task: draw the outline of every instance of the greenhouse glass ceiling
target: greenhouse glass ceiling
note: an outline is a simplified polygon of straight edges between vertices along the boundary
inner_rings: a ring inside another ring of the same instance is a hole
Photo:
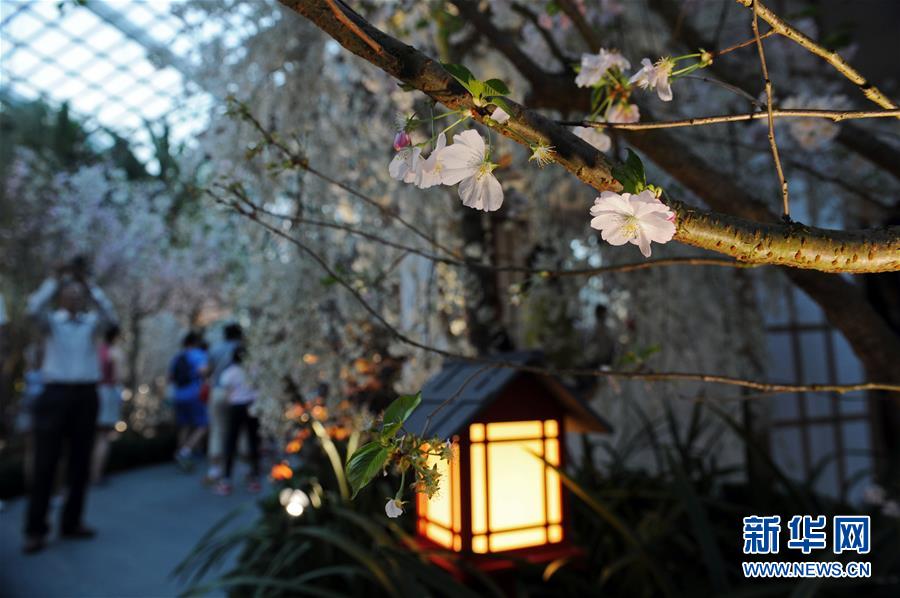
[[[198,85],[192,75],[198,64],[197,49],[204,40],[219,33],[196,12],[184,11],[184,16],[175,15],[171,9],[179,4],[179,0],[90,0],[81,4],[68,0],[1,0],[0,5],[0,99],[6,102],[19,102],[40,99],[57,106],[68,101],[71,111],[83,121],[97,144],[111,143],[107,129],[130,141],[135,154],[146,163],[153,155],[151,139],[146,123],[161,123],[164,119],[171,128],[171,142],[186,143],[207,124],[208,110],[217,100]]]

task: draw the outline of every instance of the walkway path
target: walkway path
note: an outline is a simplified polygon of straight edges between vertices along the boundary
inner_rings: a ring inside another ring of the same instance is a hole
[[[186,475],[179,472],[174,465],[166,464],[112,476],[106,486],[92,489],[88,502],[86,522],[98,530],[98,537],[89,541],[62,541],[52,535],[48,549],[35,555],[25,556],[21,551],[21,529],[25,504],[21,499],[5,503],[5,508],[0,514],[0,594],[5,598],[66,598],[145,597],[160,598],[174,596],[184,589],[169,574],[191,550],[198,539],[223,517],[237,507],[255,499],[239,486],[231,497],[217,497],[200,484],[200,474]],[[249,522],[257,512],[251,507],[242,512],[241,519]]]

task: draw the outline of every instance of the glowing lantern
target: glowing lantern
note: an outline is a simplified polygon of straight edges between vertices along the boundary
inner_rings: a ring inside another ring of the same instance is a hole
[[[451,550],[475,555],[513,551],[542,551],[548,554],[566,542],[566,508],[560,477],[553,466],[565,466],[565,433],[573,431],[609,432],[610,428],[604,421],[554,379],[510,368],[484,368],[483,364],[451,362],[422,388],[423,402],[407,423],[408,429],[421,431],[429,414],[451,397],[456,397],[433,416],[428,434],[454,438],[455,458],[449,463],[435,459],[442,479],[439,493],[430,499],[420,494],[417,498],[417,533],[422,540]],[[501,361],[527,364],[538,356],[530,353],[499,355]]]

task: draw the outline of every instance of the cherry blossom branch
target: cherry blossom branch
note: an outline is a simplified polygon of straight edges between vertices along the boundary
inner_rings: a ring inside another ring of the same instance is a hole
[[[784,21],[767,7],[758,0],[735,0],[747,8],[754,10],[754,14],[765,20],[773,29],[777,33],[793,41],[811,53],[823,59],[854,84],[862,91],[866,98],[884,108],[889,109],[898,108],[895,104],[877,88],[866,80],[863,76],[846,62],[837,52],[827,50],[807,36]]]
[[[764,78],[767,110],[768,136],[776,171],[781,189],[783,204],[783,216],[788,219],[790,215],[788,183],[785,178],[776,141],[774,126],[772,85],[770,79],[763,45],[758,26],[759,4],[758,0],[753,0],[753,10],[752,27],[759,56],[762,73]]]
[[[294,152],[259,122],[245,105],[235,102],[238,107],[240,117],[251,124],[269,145],[279,150],[289,161],[291,166],[301,169],[365,202],[389,218],[395,220],[437,249],[451,256],[459,257],[459,252],[453,250],[440,243],[433,237],[412,224],[396,212],[391,210],[376,200],[355,189],[347,184],[324,173],[311,166],[307,158]]]
[[[684,265],[725,267],[742,269],[759,267],[763,265],[743,262],[722,258],[683,257],[651,259],[637,262],[589,268],[552,270],[512,265],[495,265],[469,260],[459,260],[428,253],[418,248],[387,239],[378,235],[344,224],[282,214],[270,210],[252,201],[243,191],[220,184],[213,184],[214,188],[232,193],[239,198],[242,204],[254,211],[272,217],[298,224],[303,224],[336,230],[340,230],[385,246],[400,250],[408,254],[414,254],[434,262],[462,268],[469,268],[499,272],[513,272],[538,276],[548,279],[599,275],[637,271],[659,267]],[[223,200],[219,202],[230,207],[240,207]],[[213,197],[219,200],[220,196],[210,192]]]
[[[271,233],[294,245],[317,264],[328,276],[344,289],[392,336],[401,343],[446,358],[481,364],[487,367],[512,369],[547,376],[603,377],[653,382],[660,381],[702,382],[754,389],[763,392],[834,392],[840,394],[859,391],[876,390],[900,392],[900,384],[869,382],[845,385],[823,384],[800,385],[773,383],[713,374],[678,372],[653,372],[612,370],[588,368],[547,368],[508,361],[474,357],[428,345],[409,337],[391,324],[371,305],[353,285],[332,268],[324,258],[301,240],[260,219],[257,213],[243,208],[239,204],[226,200],[214,192],[206,191],[218,203],[231,207],[243,216],[257,223]]]
[[[737,114],[709,116],[667,121],[627,123],[612,123],[582,120],[578,121],[557,121],[560,125],[569,126],[579,126],[606,129],[631,130],[636,131],[657,129],[690,127],[733,122],[740,122],[766,119],[770,116],[768,111]],[[900,110],[864,111],[849,111],[806,109],[773,109],[770,114],[774,118],[822,118],[836,122],[855,119],[886,118],[900,117]]]
[[[466,110],[472,118],[508,137],[526,141],[533,146],[551,146],[555,148],[554,160],[597,191],[622,189],[612,173],[613,165],[602,153],[551,120],[510,100],[505,101],[511,118],[503,125],[488,120],[488,107],[476,106],[471,95],[437,62],[415,49],[382,32],[348,9],[347,17],[383,48],[389,59],[376,53],[352,31],[335,18],[322,0],[278,0],[283,4],[305,16],[346,48],[391,75],[453,110]],[[880,272],[900,269],[900,227],[862,231],[838,231],[788,224],[763,224],[719,213],[700,210],[669,198],[668,207],[676,213],[677,232],[675,238],[681,242],[725,254],[746,262],[775,264],[833,272]]]
[[[836,139],[837,142],[900,180],[900,154],[891,146],[879,140],[868,131],[849,121],[840,130]],[[715,61],[708,67],[726,86],[730,85],[754,105],[760,105],[754,97],[744,90],[754,85],[755,75],[752,81],[742,70],[730,65],[726,68],[725,62]],[[682,20],[677,33],[687,48],[699,48],[713,46],[712,42],[687,20]],[[680,17],[682,11],[680,3],[675,0],[648,0],[649,7],[668,23]]]

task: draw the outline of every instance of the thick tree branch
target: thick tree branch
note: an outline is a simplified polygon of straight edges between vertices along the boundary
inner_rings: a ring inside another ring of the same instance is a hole
[[[836,231],[780,224],[762,224],[713,212],[706,212],[671,199],[666,201],[678,217],[676,239],[687,244],[719,252],[747,262],[775,264],[834,272],[876,272],[900,269],[900,227],[871,231]],[[328,3],[323,0],[280,0],[283,4],[308,18],[352,52],[452,109],[467,109],[474,119],[484,123],[487,110],[475,106],[470,95],[434,60],[378,30],[344,5],[345,16],[355,24],[352,29],[335,17]],[[620,190],[620,186],[613,176],[611,163],[600,153],[567,130],[541,115],[510,102],[511,117],[506,125],[494,126],[497,131],[521,143],[554,147],[556,161],[583,181],[597,190]],[[370,42],[375,43],[381,52],[374,50]],[[355,30],[363,31],[362,38]]]

